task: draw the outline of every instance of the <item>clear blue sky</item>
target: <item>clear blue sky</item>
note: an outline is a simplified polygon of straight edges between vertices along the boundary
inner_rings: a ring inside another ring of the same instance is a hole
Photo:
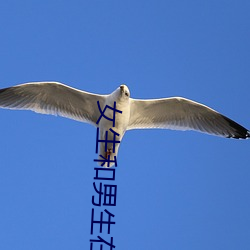
[[[32,81],[59,81],[74,87],[95,93],[108,94],[123,83],[129,86],[133,98],[156,98],[174,96],[181,96],[201,102],[223,113],[250,129],[249,96],[250,38],[250,2],[246,0],[186,1],[49,1],[14,0],[0,2],[0,88]],[[199,133],[161,130],[137,130],[126,133],[119,151],[116,183],[118,187],[117,206],[109,211],[115,214],[116,225],[110,231],[117,249],[124,250],[152,249],[163,250],[221,250],[250,249],[250,166],[249,161],[250,141],[224,139]],[[90,236],[91,198],[94,193],[93,187],[96,129],[92,126],[63,118],[38,114],[26,111],[0,110],[1,131],[0,152],[0,249],[7,250],[78,250],[89,249],[89,240],[99,235]],[[104,239],[108,234],[102,234]]]

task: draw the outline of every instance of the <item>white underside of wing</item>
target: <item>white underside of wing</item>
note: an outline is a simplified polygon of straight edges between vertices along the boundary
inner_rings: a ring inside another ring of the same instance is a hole
[[[226,137],[231,137],[240,138],[249,137],[249,132],[244,128],[238,124],[214,110],[202,104],[180,97],[175,97],[173,98],[169,98],[150,100],[143,100],[131,99],[131,112],[128,130],[133,129],[145,129],[156,128],[178,130],[193,130],[215,135]]]
[[[97,103],[98,100],[101,104],[105,103],[106,95],[99,95],[78,90],[57,82],[37,82],[35,83],[29,83],[18,85],[13,87],[0,90],[0,107],[2,108],[24,110],[31,110],[38,113],[44,114],[57,115],[83,122],[87,122],[96,125],[95,123],[99,113]]]

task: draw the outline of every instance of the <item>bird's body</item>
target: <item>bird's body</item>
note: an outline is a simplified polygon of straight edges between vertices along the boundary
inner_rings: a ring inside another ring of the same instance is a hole
[[[110,128],[120,136],[116,136],[115,140],[120,141],[122,141],[122,139],[127,129],[128,123],[129,123],[130,113],[130,102],[129,98],[123,98],[120,94],[120,89],[117,89],[106,98],[106,100],[102,108],[102,111],[106,106],[113,107],[114,107],[114,103],[116,103],[116,109],[122,112],[123,113],[115,112],[115,117],[114,122],[115,122],[115,126],[113,128],[113,121],[111,121],[102,117],[99,124],[98,123],[100,130],[100,138],[101,140],[105,140],[105,135],[107,130]],[[108,144],[107,142],[107,150],[105,150],[105,145],[104,143],[100,143],[100,148],[99,155],[105,156],[106,159],[110,154],[110,160],[114,162],[114,156],[117,156],[120,144],[121,143],[115,143],[115,148],[113,151],[113,144],[109,142]],[[105,115],[110,118],[113,118],[114,114],[114,110],[107,108],[105,111]],[[111,141],[114,139],[113,134],[114,133],[108,132],[108,140]],[[107,165],[106,163],[105,166]]]
[[[127,85],[122,85],[109,95],[103,95],[95,94],[78,90],[57,82],[38,82],[23,84],[8,88],[0,89],[0,108],[32,110],[39,113],[46,114],[58,115],[83,122],[89,123],[99,127],[99,134],[100,140],[105,140],[106,133],[110,128],[117,134],[116,140],[121,141],[126,131],[133,129],[141,129],[156,128],[180,130],[194,130],[206,133],[229,138],[237,138],[245,139],[250,137],[250,132],[245,128],[214,110],[202,104],[181,97],[177,97],[147,100],[143,100],[130,98],[130,93]],[[114,156],[117,156],[120,143],[116,143],[108,142],[106,150],[105,143],[100,143],[99,154],[106,158],[110,157],[110,160],[114,160]],[[104,117],[100,118],[101,114],[107,105],[111,108],[106,108],[105,113],[105,117],[113,118],[114,112],[112,108],[115,108],[123,113],[115,112],[115,124]],[[113,141],[113,135],[110,131],[108,134],[108,140]]]

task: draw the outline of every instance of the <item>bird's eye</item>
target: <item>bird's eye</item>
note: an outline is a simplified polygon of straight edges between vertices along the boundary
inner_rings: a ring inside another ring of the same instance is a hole
[[[129,96],[128,92],[125,92],[125,95],[128,96]]]

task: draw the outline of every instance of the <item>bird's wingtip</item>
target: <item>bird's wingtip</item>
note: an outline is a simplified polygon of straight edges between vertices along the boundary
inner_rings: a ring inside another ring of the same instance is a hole
[[[250,131],[247,131],[246,138],[246,139],[250,138]]]
[[[227,117],[223,116],[224,118],[228,123],[233,130],[235,132],[231,132],[228,137],[228,138],[241,139],[246,139],[250,137],[250,131],[244,127],[232,120]]]
[[[0,93],[6,92],[5,91],[9,88],[2,88],[4,89],[0,89]]]

